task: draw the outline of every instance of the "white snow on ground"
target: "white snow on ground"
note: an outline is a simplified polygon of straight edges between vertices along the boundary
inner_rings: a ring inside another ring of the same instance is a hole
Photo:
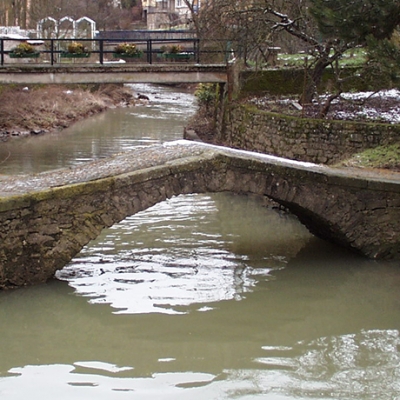
[[[368,105],[368,100],[366,102],[361,110],[351,113],[354,117],[354,115],[373,120],[379,119],[391,123],[400,123],[400,90],[395,89],[376,92],[366,92],[348,93],[344,93],[340,96],[347,100],[356,100],[377,99],[383,101],[392,100],[394,105],[384,112]],[[343,111],[338,111],[337,115],[344,119],[351,115]]]
[[[370,92],[342,93],[341,97],[348,99],[353,99],[357,100],[364,99],[372,97],[384,99],[387,98],[391,98],[396,100],[400,100],[400,90],[394,89],[390,89],[392,90],[383,90],[378,92],[374,92],[370,91]]]
[[[349,93],[351,92],[342,93],[340,98],[332,102],[337,105],[340,102],[352,101],[359,104],[354,108],[344,104],[343,110],[338,110],[334,111],[335,119],[346,120],[372,120],[395,124],[400,123],[400,90],[396,89],[384,90],[377,92],[361,92]],[[249,100],[252,104],[262,107],[272,103],[286,105],[290,108],[298,100],[294,98],[280,99],[272,99],[269,97],[264,97],[260,98],[254,98]],[[321,96],[314,101],[322,105],[327,96]]]

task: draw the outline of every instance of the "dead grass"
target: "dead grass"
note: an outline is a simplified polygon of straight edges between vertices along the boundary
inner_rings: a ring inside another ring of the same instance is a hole
[[[0,94],[0,136],[14,135],[28,133],[38,133],[67,127],[76,121],[100,112],[113,106],[130,104],[133,98],[131,92],[122,86],[112,85],[85,87],[69,87],[54,85],[55,86],[34,87],[27,90],[20,86],[2,87]]]

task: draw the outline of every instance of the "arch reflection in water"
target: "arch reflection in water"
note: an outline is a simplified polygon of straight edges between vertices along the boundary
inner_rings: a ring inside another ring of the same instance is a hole
[[[69,282],[80,294],[92,297],[92,303],[108,303],[119,310],[115,313],[146,313],[150,312],[173,313],[184,313],[189,305],[198,304],[200,310],[205,311],[204,304],[233,299],[239,300],[254,287],[259,279],[268,280],[272,269],[279,268],[306,243],[311,235],[293,218],[262,207],[260,199],[234,196],[228,194],[211,195],[192,195],[176,197],[135,215],[105,231],[98,239],[88,246],[65,268],[57,274],[58,278]],[[288,239],[293,243],[288,246]]]

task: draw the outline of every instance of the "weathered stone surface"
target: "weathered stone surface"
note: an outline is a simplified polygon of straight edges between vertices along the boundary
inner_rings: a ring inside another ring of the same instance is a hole
[[[253,193],[267,196],[286,207],[298,217],[315,235],[353,249],[371,258],[400,258],[400,175],[380,177],[361,172],[356,175],[349,171],[292,161],[264,155],[195,143],[180,141],[163,146],[159,145],[133,151],[68,170],[36,175],[31,177],[1,178],[0,217],[0,287],[5,288],[42,282],[52,277],[56,270],[66,265],[87,243],[98,235],[103,228],[110,226],[124,218],[166,199],[178,194],[229,191],[239,193]]]
[[[174,63],[168,64],[132,64],[127,64],[111,65],[91,64],[69,65],[34,65],[36,64],[4,65],[0,70],[0,83],[15,84],[60,84],[83,83],[174,83],[202,83],[206,82],[219,83],[223,83],[227,82],[228,76],[228,70],[225,64],[178,64]]]
[[[226,145],[235,148],[271,154],[292,159],[327,164],[333,164],[360,151],[380,145],[385,145],[400,142],[400,124],[362,123],[343,121],[332,121],[305,119],[258,110],[254,107],[239,105],[231,105],[225,112],[225,123],[216,135],[213,143]]]

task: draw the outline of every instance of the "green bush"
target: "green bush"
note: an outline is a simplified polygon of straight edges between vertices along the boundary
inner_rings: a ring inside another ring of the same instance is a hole
[[[140,55],[142,52],[138,49],[136,45],[132,43],[120,43],[114,48],[114,52],[118,54],[129,56]]]
[[[67,48],[68,53],[75,54],[83,54],[88,52],[87,48],[81,43],[77,42],[73,42],[69,44]]]
[[[178,54],[184,51],[184,49],[181,45],[177,44],[175,45],[163,46],[161,47],[161,51],[166,54]]]
[[[214,102],[217,96],[217,89],[215,84],[209,84],[211,83],[207,84],[199,84],[195,92],[195,96],[196,96],[200,105],[204,105],[208,106]]]
[[[22,42],[14,48],[13,47],[12,52],[16,55],[34,54],[36,51],[34,47],[28,43],[24,42]]]

